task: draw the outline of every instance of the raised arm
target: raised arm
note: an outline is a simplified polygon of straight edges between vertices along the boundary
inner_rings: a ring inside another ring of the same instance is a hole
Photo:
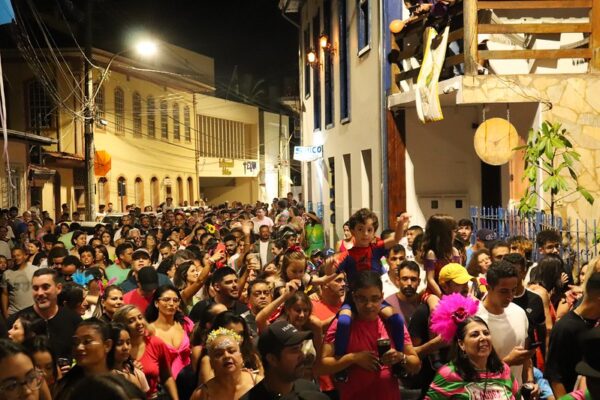
[[[256,316],[256,321],[257,327],[259,332],[264,332],[268,325],[268,320],[282,304],[294,294],[298,290],[302,283],[298,280],[293,280],[286,283],[285,287],[280,296],[272,302],[263,308]]]

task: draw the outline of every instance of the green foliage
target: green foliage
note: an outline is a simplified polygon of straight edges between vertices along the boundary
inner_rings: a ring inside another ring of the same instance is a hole
[[[549,206],[551,215],[554,216],[556,202],[577,192],[590,204],[594,204],[594,197],[583,187],[579,183],[575,167],[580,159],[580,154],[575,151],[572,144],[567,137],[568,133],[560,123],[552,123],[544,121],[540,129],[536,131],[530,129],[526,146],[517,147],[515,150],[524,150],[524,175],[523,179],[528,181],[529,185],[524,195],[521,199],[518,208],[520,214],[527,215],[537,211],[537,200],[541,199]],[[541,193],[536,190],[540,172],[542,172]],[[546,201],[543,194],[550,192],[550,202]],[[559,193],[563,196],[558,198]]]

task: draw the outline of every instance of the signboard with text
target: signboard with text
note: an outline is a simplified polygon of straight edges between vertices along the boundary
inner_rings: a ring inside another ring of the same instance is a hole
[[[293,159],[299,161],[303,161],[308,162],[317,160],[323,158],[323,145],[318,146],[294,146],[294,152]]]

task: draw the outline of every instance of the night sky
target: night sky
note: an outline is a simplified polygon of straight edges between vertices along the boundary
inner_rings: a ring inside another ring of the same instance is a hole
[[[296,28],[282,17],[278,5],[278,0],[96,0],[95,9],[94,46],[117,52],[124,47],[127,36],[134,32],[142,31],[166,41],[215,58],[217,86],[230,82],[234,66],[238,66],[238,74],[249,73],[253,74],[255,80],[266,79],[269,85],[282,85],[285,78],[291,78],[295,82],[290,85],[297,92],[297,73],[298,33]]]

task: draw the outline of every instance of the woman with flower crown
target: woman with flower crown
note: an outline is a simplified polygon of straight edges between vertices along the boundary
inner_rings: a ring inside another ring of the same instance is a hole
[[[451,343],[451,361],[439,369],[429,389],[425,398],[433,400],[452,398],[452,399],[491,400],[512,400],[517,398],[518,388],[517,382],[511,374],[509,366],[500,360],[493,348],[489,329],[484,320],[476,316],[478,301],[463,296],[459,293],[443,297],[431,317],[431,330],[441,336],[444,341]]]
[[[213,378],[198,387],[192,395],[191,400],[237,400],[252,388],[261,379],[257,373],[243,368],[243,359],[240,347],[242,341],[242,337],[232,330],[221,327],[210,332],[206,341],[206,346],[210,361],[211,366],[215,374]]]

